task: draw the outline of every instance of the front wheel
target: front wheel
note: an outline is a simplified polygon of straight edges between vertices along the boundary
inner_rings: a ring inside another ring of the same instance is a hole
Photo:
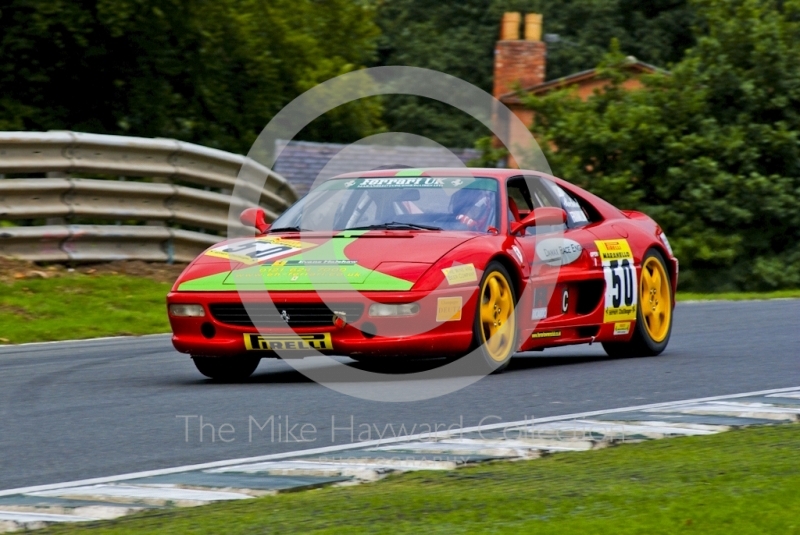
[[[674,297],[665,261],[658,251],[651,249],[643,257],[639,286],[636,326],[632,338],[627,342],[607,342],[602,344],[605,351],[611,357],[637,357],[656,356],[663,352],[667,345],[671,334],[673,319],[673,307]]]
[[[212,379],[224,381],[240,381],[249,378],[257,367],[260,361],[259,357],[205,357],[193,356],[192,358],[196,367],[201,374]]]
[[[516,348],[517,332],[515,309],[516,298],[511,278],[505,267],[498,262],[491,262],[486,268],[481,281],[473,329],[474,343],[483,358],[485,365],[494,373],[499,373],[507,367]]]

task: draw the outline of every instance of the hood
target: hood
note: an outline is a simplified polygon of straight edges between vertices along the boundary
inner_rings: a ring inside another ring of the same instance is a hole
[[[176,291],[339,290],[375,291],[380,290],[409,291],[431,265],[452,249],[479,235],[465,232],[431,231],[346,231],[333,236],[313,233],[269,235],[225,241],[208,249],[185,270],[174,287]]]

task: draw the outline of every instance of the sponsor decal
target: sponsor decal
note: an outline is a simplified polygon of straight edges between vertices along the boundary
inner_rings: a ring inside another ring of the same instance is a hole
[[[250,283],[260,281],[265,281],[279,283],[287,283],[302,280],[303,282],[323,284],[334,282],[344,282],[361,284],[365,277],[364,269],[354,264],[346,264],[341,266],[321,264],[294,264],[275,262],[250,269],[233,271],[225,283],[229,284]]]
[[[356,180],[354,184],[347,186],[348,188],[361,189],[400,188],[407,187],[423,188],[428,187],[439,188],[444,186],[442,178],[428,177],[394,177],[390,178],[380,178],[362,179]]]
[[[536,287],[534,290],[533,301],[532,320],[539,320],[547,317],[547,309],[549,300],[548,289],[547,287]]]
[[[524,261],[522,253],[520,249],[516,245],[512,245],[512,250],[518,261],[522,266],[524,263]]]
[[[569,209],[580,209],[579,203],[570,197],[568,197],[559,187],[559,196],[561,200],[563,206]]]
[[[614,335],[617,336],[625,335],[629,334],[631,322],[620,322],[614,324]]]
[[[615,240],[599,240],[595,241],[601,261],[605,261],[627,259],[633,261],[633,256],[630,247],[626,239],[619,239]]]
[[[323,333],[321,334],[306,334],[290,336],[286,335],[276,335],[244,334],[244,340],[246,350],[329,350],[333,349],[330,333]]]
[[[546,331],[534,332],[531,336],[532,339],[553,338],[561,336],[561,330],[557,331]]]
[[[450,285],[455,285],[470,282],[477,282],[477,274],[473,264],[468,264],[442,269],[442,271]]]
[[[604,322],[617,322],[623,320],[635,320],[637,311],[637,277],[632,252],[626,239],[595,241],[603,268],[606,285],[604,311]]]
[[[578,259],[583,251],[583,247],[576,241],[569,239],[550,238],[540,241],[536,244],[536,254],[539,261],[551,266],[561,266],[569,264]]]
[[[436,321],[439,322],[456,321],[461,320],[462,314],[462,297],[453,297],[437,298],[437,310]]]
[[[260,237],[254,239],[235,242],[213,248],[206,252],[206,255],[230,260],[252,265],[262,263],[277,257],[294,254],[302,250],[317,246],[312,243],[307,243],[294,240],[287,240],[280,237]]]
[[[494,179],[476,178],[460,178],[428,177],[420,176],[422,170],[403,170],[411,172],[398,173],[395,177],[367,178],[361,178],[344,181],[335,181],[330,187],[334,189],[381,189],[404,188],[458,188],[467,187],[492,191],[497,191],[497,183]]]
[[[547,316],[547,307],[542,307],[538,308],[533,308],[532,310],[532,314],[531,319],[534,320],[538,320],[545,319]]]
[[[286,260],[280,260],[272,262],[263,263],[264,266],[315,266],[320,265],[324,266],[333,265],[353,265],[357,264],[357,260],[293,260],[290,259]]]
[[[568,212],[574,223],[581,223],[589,221],[586,216],[582,210],[572,210]]]
[[[562,292],[562,313],[566,313],[568,311],[569,305],[569,292],[568,288],[564,288]]]

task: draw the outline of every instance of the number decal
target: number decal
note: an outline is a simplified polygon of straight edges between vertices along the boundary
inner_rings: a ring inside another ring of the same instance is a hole
[[[283,239],[279,237],[264,237],[229,244],[214,248],[206,252],[207,255],[236,261],[251,265],[262,263],[276,257],[280,257],[316,246],[315,244]]]
[[[636,273],[631,250],[626,239],[595,241],[602,264],[606,286],[604,313],[604,322],[612,322],[636,319],[637,304]]]
[[[613,260],[609,262],[608,271],[611,275],[612,301],[612,308],[619,308],[622,306],[631,307],[634,303],[635,290],[634,283],[634,269],[629,260],[625,259],[621,261]]]

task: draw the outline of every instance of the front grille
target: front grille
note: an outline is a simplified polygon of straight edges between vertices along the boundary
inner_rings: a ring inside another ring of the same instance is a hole
[[[254,327],[313,327],[333,326],[334,311],[344,312],[348,323],[357,320],[363,312],[365,305],[356,303],[338,304],[326,304],[322,303],[314,304],[260,304],[256,303],[248,304],[246,309],[242,303],[233,303],[229,304],[213,304],[209,306],[211,313],[216,320],[222,323],[239,326]],[[284,318],[283,311],[289,319],[288,323]]]

